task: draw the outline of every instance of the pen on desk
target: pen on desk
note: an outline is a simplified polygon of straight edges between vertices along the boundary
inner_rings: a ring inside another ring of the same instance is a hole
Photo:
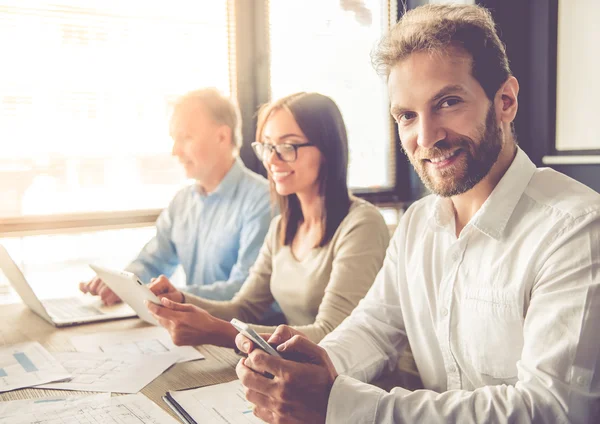
[[[184,424],[197,424],[191,417],[187,417],[179,410],[178,405],[176,405],[172,402],[170,397],[168,393],[164,396],[162,396],[162,399],[177,416]]]

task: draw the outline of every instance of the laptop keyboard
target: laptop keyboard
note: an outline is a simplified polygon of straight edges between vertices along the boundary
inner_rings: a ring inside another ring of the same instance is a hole
[[[49,314],[54,317],[61,319],[72,319],[103,315],[101,311],[95,307],[83,304],[78,298],[64,298],[62,299],[52,299],[44,301],[44,306]]]

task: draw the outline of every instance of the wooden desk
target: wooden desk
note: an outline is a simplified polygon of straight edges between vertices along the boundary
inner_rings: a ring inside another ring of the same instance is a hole
[[[37,341],[50,352],[75,350],[70,341],[70,336],[110,331],[118,331],[143,327],[149,325],[138,319],[129,319],[82,325],[58,329],[46,322],[22,304],[13,304],[9,305],[0,305],[0,347],[30,341]],[[228,382],[237,378],[235,371],[235,367],[240,358],[230,349],[221,348],[212,346],[201,346],[197,348],[207,359],[176,364],[144,388],[141,392],[150,399],[173,416],[176,417],[161,398],[167,390],[177,390]],[[27,388],[4,393],[0,393],[0,401],[4,401],[53,396],[82,394],[88,395],[93,393],[87,392]]]

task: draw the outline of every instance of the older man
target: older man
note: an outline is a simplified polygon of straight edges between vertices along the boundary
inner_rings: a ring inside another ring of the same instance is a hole
[[[196,182],[178,192],[156,221],[156,235],[147,243],[138,256],[127,268],[146,282],[162,274],[170,276],[181,263],[186,277],[186,291],[209,299],[228,300],[239,290],[257,256],[269,226],[271,215],[268,181],[261,176],[247,169],[238,157],[241,140],[241,125],[239,111],[232,101],[215,90],[210,88],[190,92],[179,99],[174,108],[170,124],[170,134],[174,142],[172,152],[180,161],[188,177]],[[98,277],[80,285],[81,290],[101,297],[107,305],[121,301]]]

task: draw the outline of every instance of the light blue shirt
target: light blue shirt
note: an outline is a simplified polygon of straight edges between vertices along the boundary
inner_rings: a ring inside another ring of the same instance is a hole
[[[208,299],[219,300],[229,300],[237,293],[248,276],[250,267],[254,264],[267,232],[272,215],[271,211],[268,182],[265,178],[247,169],[238,158],[215,191],[205,195],[194,184],[179,191],[165,210],[160,215],[156,223],[156,235],[147,243],[138,256],[127,268],[145,282],[162,274],[170,277],[178,265],[182,265],[186,278],[186,291]]]

